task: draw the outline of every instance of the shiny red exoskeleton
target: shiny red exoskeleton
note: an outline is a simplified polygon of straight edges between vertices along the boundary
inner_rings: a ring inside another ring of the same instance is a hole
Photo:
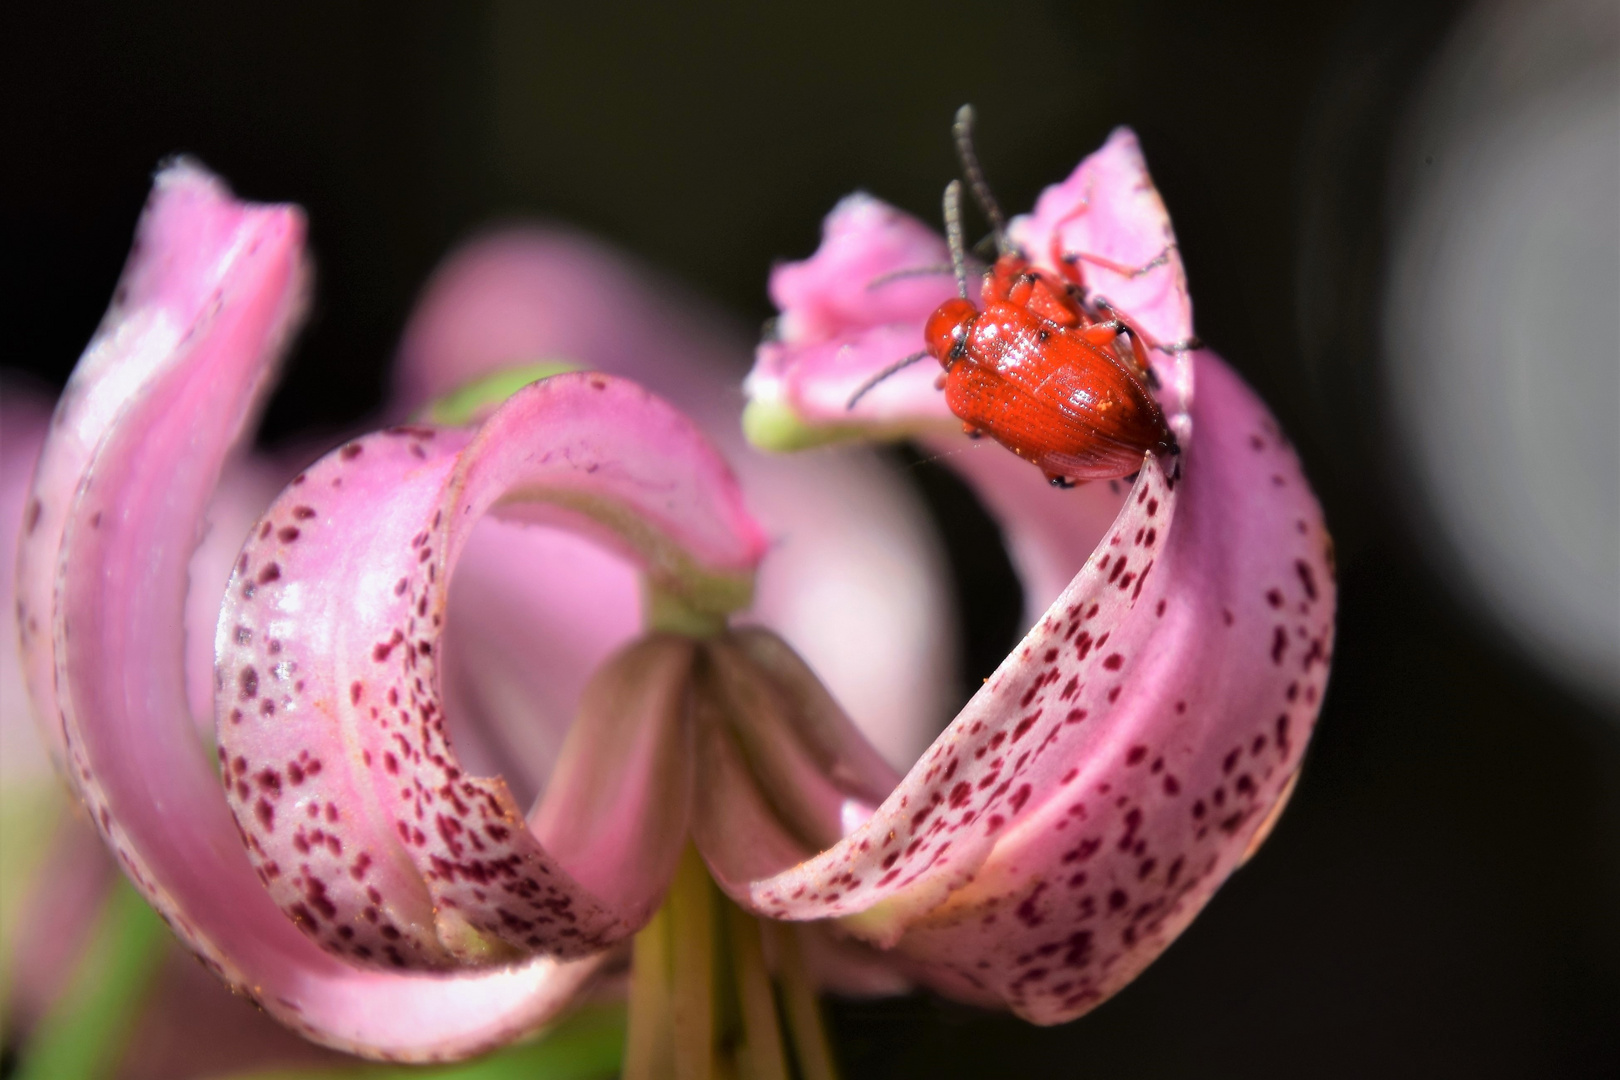
[[[930,354],[945,370],[939,381],[949,407],[971,435],[988,435],[1040,469],[1054,486],[1068,487],[1079,481],[1128,477],[1139,469],[1146,453],[1178,453],[1176,442],[1151,391],[1153,377],[1145,362],[1148,349],[1159,348],[1128,315],[1100,300],[1088,305],[1080,263],[1089,263],[1132,277],[1166,263],[1169,249],[1143,267],[1128,267],[1085,253],[1065,253],[1054,234],[1050,256],[1059,273],[1038,270],[1006,241],[1006,222],[985,181],[971,143],[972,108],[964,105],[956,117],[955,134],[959,156],[977,202],[990,220],[1000,256],[983,277],[983,310],[970,301],[960,213],[961,183],[954,180],[945,190],[944,217],[958,296],[938,306],[925,325],[925,350],[898,360],[863,383],[847,402],[850,409],[879,382]],[[1167,346],[1169,352],[1194,346],[1190,341]],[[934,273],[944,268],[921,268],[919,273]],[[1070,217],[1087,211],[1083,204]]]
[[[925,325],[926,350],[942,365],[946,404],[969,432],[986,434],[1039,468],[1055,486],[1077,481],[1125,477],[1138,471],[1147,452],[1173,453],[1177,445],[1149,389],[1147,374],[1117,321],[1094,319],[1067,284],[1033,269],[1017,254],[1002,254],[985,278],[983,311],[961,296],[944,302]]]

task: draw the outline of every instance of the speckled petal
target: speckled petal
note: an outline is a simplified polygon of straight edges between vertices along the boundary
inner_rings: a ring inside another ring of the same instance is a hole
[[[1317,712],[1331,654],[1334,598],[1330,543],[1295,457],[1259,401],[1214,357],[1199,353],[1198,443],[1182,457],[1183,477],[1172,486],[1150,458],[1112,528],[1066,592],[866,825],[813,859],[750,887],[756,908],[783,918],[842,918],[845,928],[918,961],[925,979],[991,994],[1037,1022],[1058,1022],[1081,1014],[1130,980],[1167,945],[1243,858],[1288,790]]]
[[[439,668],[450,579],[474,525],[487,510],[515,520],[569,521],[612,542],[641,564],[658,591],[714,618],[747,601],[749,574],[765,547],[724,464],[686,419],[636,385],[599,374],[559,375],[518,392],[477,430],[397,427],[343,446],[301,475],[276,502],[244,550],[227,594],[216,641],[220,759],[230,774],[229,799],[261,877],[283,909],[326,948],[361,962],[416,968],[506,963],[529,951],[572,957],[593,953],[633,933],[650,913],[673,871],[684,833],[679,805],[627,797],[591,807],[613,819],[596,821],[571,794],[586,778],[567,777],[547,794],[540,819],[555,838],[559,820],[588,836],[605,830],[622,838],[617,847],[582,846],[567,836],[561,860],[531,832],[504,779],[469,776],[447,737]],[[685,759],[681,754],[637,755],[638,787],[674,791],[683,781],[659,777]],[[642,729],[655,746],[669,743],[679,709],[651,707]],[[661,701],[680,693],[685,667],[653,664],[670,671],[648,691]],[[631,841],[642,831],[665,838],[652,852]]]
[[[775,866],[750,882],[748,897],[758,909],[784,918],[839,918],[844,928],[910,959],[915,975],[951,994],[1000,1000],[1039,1023],[1073,1018],[1114,992],[1156,956],[1263,837],[1288,794],[1319,705],[1332,645],[1333,591],[1330,543],[1298,463],[1264,408],[1215,357],[1191,351],[1191,308],[1171,226],[1131,133],[1123,129],[1011,227],[1012,239],[1038,264],[1055,271],[1074,254],[1091,299],[1107,298],[1163,347],[1150,353],[1161,403],[1186,452],[1170,462],[1148,459],[1129,493],[1094,484],[1083,492],[1053,493],[1020,461],[976,451],[950,456],[1007,528],[1032,609],[1047,614],[865,826],[813,858],[787,868],[787,844],[732,854],[738,865]],[[861,341],[869,328],[852,317],[812,348],[790,355],[767,343],[749,385],[789,404],[832,397],[853,376],[828,362],[796,363]],[[891,389],[884,421],[801,410],[797,421],[888,434],[894,415],[922,415],[930,404],[915,383]],[[746,788],[735,785],[737,805],[759,813]],[[1099,523],[1118,510],[1099,543]]]
[[[544,960],[472,977],[410,977],[352,968],[317,948],[283,916],[255,879],[186,706],[183,633],[188,564],[221,463],[252,411],[278,344],[299,307],[303,221],[296,208],[241,205],[199,167],[182,163],[161,174],[113,307],[64,396],[37,477],[28,551],[21,560],[19,591],[25,598],[35,708],[63,732],[75,783],[122,867],[205,963],[282,1020],[317,1041],[362,1053],[417,1061],[463,1056],[531,1029],[561,1008],[594,966]]]
[[[860,915],[853,929],[886,947],[898,941],[906,926],[970,881],[1004,831],[1032,809],[1032,798],[1056,787],[1071,765],[1109,725],[1108,717],[1130,672],[1119,639],[1169,537],[1177,497],[1154,459],[1149,457],[1127,505],[1102,544],[1054,607],[1062,619],[1047,615],[981,689],[866,824],[809,862],[753,886],[750,898],[761,911],[783,918],[824,918]]]
[[[639,382],[695,420],[736,470],[752,511],[771,537],[771,553],[759,570],[754,606],[740,618],[775,628],[805,658],[889,761],[904,769],[929,745],[954,707],[949,676],[957,653],[944,558],[919,499],[891,465],[865,447],[846,446],[800,455],[763,454],[747,443],[738,425],[739,381],[758,334],[598,241],[554,226],[508,228],[473,240],[447,258],[425,289],[402,341],[395,369],[399,399],[410,408],[516,362],[561,357]],[[583,677],[639,627],[639,608],[621,603],[626,577],[595,560],[569,580],[589,574],[596,596],[588,623],[572,622],[563,645],[577,660],[572,678],[494,663],[498,653],[517,657],[518,641],[554,639],[540,662],[553,669],[566,664],[544,618],[545,606],[518,604],[519,596],[543,596],[529,574],[506,578],[505,592],[470,581],[482,569],[468,557],[452,596],[452,619],[462,610],[487,625],[498,605],[498,623],[476,643],[459,633],[448,641],[452,702],[473,680],[455,677],[462,660],[475,660],[479,691],[473,703],[499,722],[504,698],[558,703],[565,721]],[[522,555],[529,534],[501,538],[502,557],[532,564],[548,554]]]
[[[1032,711],[1090,707],[1093,730],[1065,756],[1063,775],[1035,786],[1027,814],[1010,825],[973,881],[909,929],[900,947],[909,955],[943,966],[1000,997],[1029,1020],[1054,1024],[1083,1013],[1123,987],[1167,946],[1262,839],[1291,790],[1321,703],[1332,655],[1335,596],[1331,542],[1296,456],[1263,406],[1229,369],[1207,352],[1194,355],[1198,395],[1192,411],[1200,437],[1185,457],[1174,524],[1139,599],[1102,647],[1101,682],[1084,686],[1066,702],[1067,679],[1052,680],[1041,653],[1019,651],[1004,672],[1031,685],[1048,680],[1027,704]],[[1134,535],[1116,533],[1098,551],[1111,573],[1128,557],[1136,569]],[[1035,636],[1067,633],[1074,618],[1061,600],[1034,631]],[[1120,696],[1107,684],[1117,656]]]

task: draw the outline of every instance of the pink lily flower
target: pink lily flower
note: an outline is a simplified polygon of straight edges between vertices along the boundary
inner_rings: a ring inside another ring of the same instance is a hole
[[[854,391],[921,342],[924,319],[954,293],[946,244],[927,227],[867,195],[847,197],[826,220],[822,246],[810,260],[777,268],[770,289],[782,312],[775,339],[761,346],[744,427],[761,444],[791,448],[861,433],[922,435],[943,452],[1004,524],[1025,581],[1033,629],[867,823],[832,847],[789,865],[743,852],[715,869],[729,892],[777,918],[837,920],[854,934],[916,962],[915,973],[947,993],[1005,1005],[1038,1024],[1072,1020],[1116,992],[1157,956],[1267,834],[1292,789],[1329,670],[1335,597],[1330,538],[1296,457],[1263,404],[1208,350],[1150,349],[1159,400],[1184,452],[1169,465],[1149,455],[1129,492],[1094,484],[1075,492],[1052,491],[1032,467],[990,444],[965,445],[926,364],[900,370],[849,406]],[[1049,273],[1078,253],[1112,265],[1083,261],[1088,299],[1105,298],[1165,347],[1193,340],[1191,305],[1170,222],[1131,133],[1123,128],[1007,230],[1014,245]]]
[[[1297,462],[1261,404],[1209,353],[1154,356],[1163,404],[1185,451],[1172,471],[1150,458],[1129,493],[1048,491],[1029,467],[992,447],[959,461],[1009,530],[1040,616],[1022,644],[902,779],[779,635],[730,623],[748,608],[772,536],[747,510],[737,478],[693,423],[636,384],[599,372],[560,373],[447,423],[405,425],[352,441],[298,476],[253,529],[227,586],[216,639],[217,767],[197,738],[187,707],[183,633],[188,563],[213,490],[302,305],[302,219],[294,208],[241,205],[192,165],[162,173],[114,307],[60,403],[23,522],[18,608],[30,690],[70,781],[129,876],[208,966],[313,1040],[374,1056],[420,1061],[465,1056],[552,1018],[661,906],[690,837],[719,886],[743,909],[769,919],[816,920],[877,949],[900,972],[967,1000],[1004,1004],[1038,1023],[1071,1019],[1109,996],[1158,954],[1264,835],[1290,791],[1328,673],[1334,596],[1327,535]],[[896,277],[893,303],[868,282],[943,260],[937,237],[859,196],[835,210],[821,253],[772,281],[785,319],[751,380],[750,434],[783,445],[854,433],[946,430],[932,381],[899,375],[850,413],[847,390],[916,344],[941,282]],[[507,630],[480,626],[451,597],[465,581],[498,591],[502,562],[578,555],[477,525],[478,521],[572,529],[638,572],[639,618],[622,590],[577,620],[583,644],[553,637],[572,657],[597,656],[566,738],[517,762],[512,782],[466,764],[499,749],[451,709],[494,715],[501,732],[523,708],[476,678],[456,689],[451,642],[522,638],[534,626],[517,604]],[[1171,234],[1131,137],[1118,136],[1012,229],[1028,252],[1076,249],[1131,265],[1152,261]],[[1161,342],[1191,337],[1190,305],[1172,248],[1162,266],[1108,290]],[[555,760],[532,811],[513,790],[536,786]]]
[[[551,395],[575,387],[556,409],[610,456],[579,469],[599,491],[555,512],[608,538],[607,552],[565,532],[506,530],[449,515],[469,553],[458,562],[458,602],[468,617],[447,640],[463,649],[530,647],[515,677],[480,654],[445,663],[447,691],[477,722],[456,727],[457,748],[498,763],[519,789],[544,787],[565,820],[551,846],[569,861],[556,876],[584,878],[595,930],[561,924],[531,962],[452,917],[454,895],[412,909],[439,870],[400,874],[394,819],[365,816],[368,759],[383,776],[399,748],[332,749],[330,732],[318,730],[270,775],[245,769],[246,753],[272,754],[300,720],[333,704],[319,700],[303,713],[269,693],[301,664],[307,690],[344,660],[324,651],[350,614],[305,616],[283,640],[279,615],[258,629],[265,656],[252,675],[221,667],[219,776],[200,752],[184,698],[198,696],[182,654],[195,652],[198,593],[218,599],[237,556],[233,541],[222,571],[207,555],[239,505],[253,502],[259,469],[226,457],[248,423],[300,300],[302,220],[294,208],[240,205],[196,166],[180,164],[161,175],[115,305],[62,399],[21,523],[19,622],[30,689],[46,738],[124,869],[207,966],[317,1042],[375,1056],[425,1061],[463,1056],[530,1030],[561,1010],[608,956],[573,938],[608,944],[639,927],[666,886],[686,837],[678,792],[644,790],[642,780],[689,776],[667,709],[652,719],[650,751],[626,764],[608,732],[583,723],[585,749],[557,743],[589,673],[636,636],[644,609],[691,632],[749,597],[765,536],[741,508],[735,481],[690,423],[627,382],[564,375],[543,385]],[[889,753],[916,755],[946,679],[919,696],[906,678],[939,670],[951,642],[936,562],[914,508],[892,506],[895,486],[855,455],[820,463],[757,459],[752,468],[775,483],[777,546],[788,564],[832,570],[877,604],[846,616],[843,636],[877,655],[828,654],[826,664],[869,703],[897,702],[906,722],[875,726]],[[283,616],[322,589],[333,606],[353,605],[353,581],[340,581],[374,507],[359,501],[310,565],[284,558],[285,578],[233,582],[235,604],[260,591],[259,604],[220,616],[221,664],[245,644],[240,631],[272,603]],[[414,426],[348,444],[327,463],[386,460],[396,443],[409,480],[391,476],[376,494],[383,519],[400,511],[406,487],[432,479],[420,464],[488,460],[467,428]],[[787,585],[761,589],[756,615],[818,645],[843,644]],[[307,517],[307,473],[281,497],[294,525],[249,534],[311,552],[327,519]],[[307,808],[347,755],[348,777],[314,817],[275,837],[272,798]],[[861,964],[822,957],[821,974],[849,990],[892,990],[904,985]],[[337,857],[348,843],[350,894],[311,892],[321,856]],[[809,526],[844,523],[880,566],[839,566],[850,547]],[[485,423],[482,446],[535,450],[534,414],[516,416],[527,443],[489,434],[507,409]],[[277,895],[278,868],[262,852],[289,844],[299,892]],[[323,920],[357,971],[298,933]],[[506,822],[487,822],[472,846],[509,827],[518,844],[530,833],[508,798]],[[224,779],[247,837],[266,832],[250,864],[219,788]],[[254,737],[238,742],[234,714],[244,699],[254,702]],[[600,768],[568,764],[544,784],[556,754],[606,757]],[[407,377],[434,378],[467,355],[439,355],[435,367],[407,366]],[[603,775],[623,765],[625,799],[604,798]],[[535,921],[570,922],[547,893]],[[360,901],[341,930],[329,915],[350,898]],[[652,582],[644,599],[630,558],[643,561]],[[215,523],[202,552],[190,558],[205,516]],[[311,769],[308,748],[321,741],[332,755]],[[438,661],[433,649],[409,654],[413,666]],[[861,580],[884,572],[903,592]],[[312,635],[319,657],[292,658]],[[439,317],[435,349],[455,338]],[[574,356],[601,351],[590,342],[572,342]],[[242,698],[262,670],[265,692]],[[834,487],[856,497],[831,506]],[[897,670],[861,670],[887,658]]]

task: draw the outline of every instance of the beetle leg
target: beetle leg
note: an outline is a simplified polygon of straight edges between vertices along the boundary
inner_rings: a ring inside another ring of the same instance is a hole
[[[1070,489],[1077,486],[1077,481],[1058,474],[1050,473],[1046,473],[1045,476],[1048,482],[1052,487],[1060,489]]]
[[[1117,319],[1094,324],[1078,329],[1078,335],[1088,343],[1100,347],[1105,347],[1113,343],[1117,337],[1128,329],[1124,323]]]

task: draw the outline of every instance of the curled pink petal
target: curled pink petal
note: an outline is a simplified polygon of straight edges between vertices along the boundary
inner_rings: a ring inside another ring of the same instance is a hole
[[[943,556],[916,495],[867,450],[857,447],[830,448],[814,455],[762,455],[744,440],[738,426],[737,377],[753,343],[719,313],[597,242],[557,228],[525,227],[478,237],[447,259],[425,289],[401,343],[395,376],[400,403],[411,408],[512,364],[560,358],[635,379],[695,418],[734,468],[773,546],[757,577],[756,601],[746,618],[775,628],[803,655],[890,762],[903,768],[927,747],[947,716],[955,636]],[[546,641],[549,607],[500,602],[496,582],[539,599],[587,580],[598,583],[589,634],[569,634],[564,646],[579,658],[573,672],[560,681],[498,663],[457,634],[448,643],[452,690],[472,682],[455,674],[459,653],[476,663],[486,697],[515,694],[517,686],[566,718],[582,677],[639,627],[639,608],[624,605],[626,575],[596,561],[577,567],[518,555],[527,535],[501,541],[509,562],[490,571],[491,588],[457,589],[451,604],[472,622],[497,624],[529,640]],[[908,267],[943,252],[943,242],[933,237],[916,255],[901,253]],[[477,579],[482,561],[470,552],[461,572]],[[631,629],[619,637],[599,632],[609,625]]]
[[[462,1056],[527,1031],[557,1012],[594,967],[538,959],[513,968],[466,976],[413,977],[351,968],[314,946],[274,905],[253,874],[188,711],[182,636],[188,565],[221,463],[246,422],[301,298],[302,217],[296,209],[235,203],[220,183],[194,165],[180,164],[160,174],[116,302],[63,397],[37,473],[18,580],[34,702],[69,757],[74,783],[125,871],[205,963],[286,1023],[320,1043],[415,1061]]]
[[[841,200],[823,222],[821,246],[812,260],[778,265],[769,280],[770,297],[782,313],[776,324],[776,337],[786,344],[807,344],[839,337],[852,327],[875,327],[892,323],[911,323],[925,320],[955,285],[948,250],[938,232],[869,194],[858,192]]]
[[[1335,597],[1331,542],[1297,459],[1264,407],[1230,370],[1208,353],[1194,354],[1199,393],[1192,412],[1200,439],[1188,452],[1170,537],[1135,608],[1120,620],[1102,651],[1101,676],[1119,656],[1121,695],[1056,785],[1038,786],[1028,816],[1012,821],[972,883],[911,928],[902,946],[910,955],[940,963],[994,991],[1024,1017],[1047,1024],[1072,1018],[1119,990],[1166,947],[1269,830],[1292,785],[1318,711],[1332,656]],[[1098,549],[1112,574],[1135,553],[1132,536]],[[1019,650],[1008,676],[1040,680],[1042,657]],[[1030,708],[1063,707],[1061,679],[1031,700]],[[1066,629],[1061,601],[1036,632]],[[1088,699],[1083,687],[1070,702]]]
[[[1171,489],[1150,460],[1109,535],[1067,591],[865,827],[812,860],[751,887],[756,906],[781,918],[840,917],[854,931],[988,990],[1033,1021],[1054,1023],[1078,1015],[1119,988],[1169,944],[1240,860],[1293,776],[1319,706],[1332,648],[1333,583],[1328,538],[1297,461],[1262,407],[1219,361],[1201,353],[1197,369],[1203,381],[1194,412],[1201,440],[1185,454],[1183,479]]]
[[[642,632],[642,580],[633,561],[565,529],[509,522],[488,516],[474,527],[456,572],[445,621],[455,630],[443,639],[441,656],[446,723],[464,766],[476,775],[503,774],[520,805],[531,805],[550,777],[589,677],[617,650]]]
[[[504,779],[469,776],[446,736],[438,663],[451,577],[474,525],[487,510],[515,520],[562,520],[600,535],[637,559],[657,592],[713,619],[747,602],[749,575],[765,547],[728,470],[686,419],[635,385],[600,374],[568,374],[520,390],[477,430],[397,427],[341,447],[293,481],[244,548],[221,611],[216,645],[220,758],[233,810],[265,886],[294,921],[331,951],[364,962],[415,968],[508,963],[520,953],[585,956],[629,935],[647,919],[671,876],[685,833],[680,807],[627,795],[599,809],[610,816],[640,810],[626,831],[658,832],[666,849],[578,847],[571,836],[560,860],[531,832]],[[674,738],[686,668],[677,664],[651,692],[643,728],[654,746]],[[679,789],[684,753],[639,754],[627,791]],[[553,795],[576,808],[562,817],[585,837],[608,827],[586,815],[565,776],[541,807],[541,821],[556,824]]]
[[[764,913],[791,919],[838,919],[847,930],[909,958],[918,977],[949,993],[1002,1001],[1030,1020],[1052,1024],[1079,1015],[1116,991],[1162,950],[1269,831],[1292,786],[1326,680],[1334,633],[1331,544],[1297,460],[1264,408],[1212,354],[1191,352],[1191,309],[1172,231],[1133,136],[1123,129],[1011,229],[1014,241],[1046,270],[1078,272],[1093,302],[1106,298],[1150,337],[1159,396],[1185,451],[1170,464],[1150,456],[1124,500],[1106,488],[1054,493],[1025,464],[995,451],[950,455],[1007,527],[1033,608],[1052,604],[1021,644],[865,825],[819,854],[792,866],[790,844],[726,852],[755,876],[726,886]],[[815,353],[764,346],[750,387],[794,385],[793,407],[850,376]],[[793,421],[883,432],[887,423],[805,409]],[[868,327],[851,318],[816,350],[859,345]],[[712,797],[732,799],[752,820],[765,816],[744,785],[734,784]],[[1118,508],[1100,543],[1098,522]],[[1080,573],[1052,598],[1082,560]]]
[[[888,947],[898,941],[906,926],[972,879],[1003,831],[1026,811],[1035,792],[1052,788],[1109,725],[1108,718],[1130,673],[1124,663],[1137,657],[1120,632],[1149,582],[1174,518],[1176,495],[1151,456],[1126,507],[1093,557],[1048,614],[997,671],[865,825],[840,844],[777,877],[753,884],[750,899],[762,910],[777,917],[824,918],[862,914],[861,933]]]

